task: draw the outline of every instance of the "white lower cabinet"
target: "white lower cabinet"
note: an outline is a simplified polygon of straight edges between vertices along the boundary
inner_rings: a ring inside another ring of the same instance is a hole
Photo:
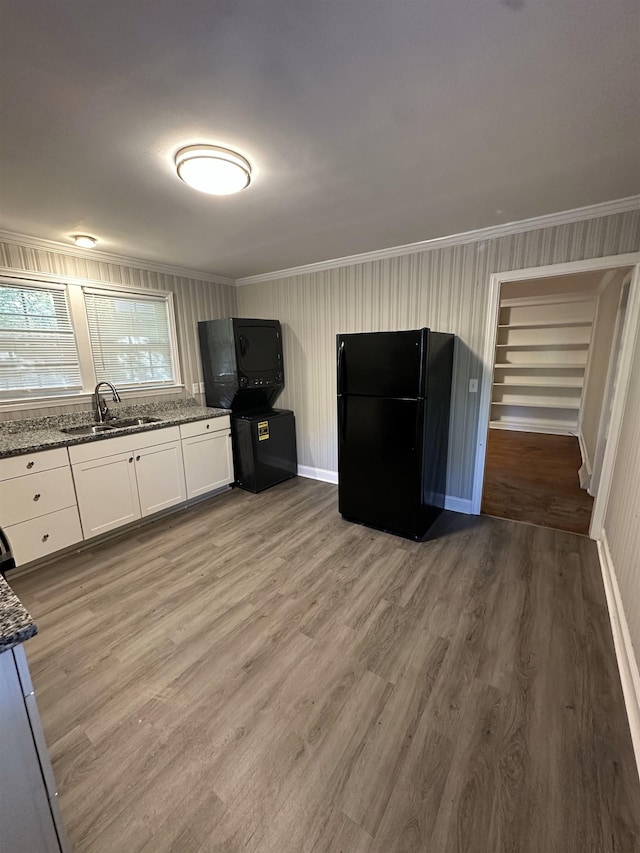
[[[79,542],[99,535],[229,485],[234,480],[229,415],[187,424],[97,440],[43,452],[0,460],[0,525],[6,534],[17,565],[22,565]]]
[[[124,436],[69,448],[84,538],[87,539],[186,501],[184,470],[179,430],[175,427],[128,436]]]
[[[0,730],[2,734],[0,753],[0,850],[13,853],[68,853],[70,849],[60,816],[55,781],[23,650],[19,647],[0,653]]]
[[[187,494],[190,499],[222,487],[232,482],[234,478],[230,432],[222,432],[185,439],[182,441],[183,449]]]
[[[132,451],[79,463],[72,466],[80,517],[85,538],[90,538],[140,518],[141,514],[138,496],[134,455]]]
[[[180,442],[177,441],[141,450],[135,457],[135,466],[140,507],[142,516],[146,516],[186,501],[185,477]]]

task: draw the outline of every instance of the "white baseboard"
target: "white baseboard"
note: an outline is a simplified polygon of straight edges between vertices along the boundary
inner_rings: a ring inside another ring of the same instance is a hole
[[[639,776],[640,776],[640,676],[616,577],[614,565],[611,556],[605,531],[597,544],[617,660]]]
[[[593,468],[586,443],[581,429],[579,429],[577,435],[583,466],[587,476],[590,480],[593,472]]]
[[[316,468],[308,466],[298,465],[297,472],[299,476],[331,483],[336,484],[338,483],[338,472],[325,469]]]
[[[495,421],[491,421],[489,425],[491,429],[497,429],[509,431],[515,431],[567,436],[575,436],[576,432],[574,427],[569,427],[555,426],[551,424],[542,424],[530,422],[510,422],[506,421],[502,422]]]
[[[582,461],[588,475],[590,476],[592,473],[592,467],[583,434],[581,428],[577,434]]]
[[[453,496],[445,496],[445,509],[448,510],[464,514],[473,514],[472,507],[472,499],[464,499]]]
[[[325,469],[321,469],[308,466],[298,465],[298,475],[304,477],[331,483],[338,484],[338,472]],[[445,509],[466,514],[472,514],[472,501],[469,499],[464,499],[448,495],[445,499]]]

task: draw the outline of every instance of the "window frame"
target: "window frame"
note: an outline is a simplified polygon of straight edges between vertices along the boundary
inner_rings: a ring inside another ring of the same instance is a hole
[[[27,404],[46,398],[53,398],[61,400],[76,400],[79,394],[83,393],[84,381],[80,360],[80,354],[72,314],[69,293],[65,285],[57,282],[29,281],[10,279],[4,276],[0,276],[0,285],[4,285],[25,291],[29,290],[45,292],[49,291],[61,293],[63,295],[67,310],[74,344],[76,349],[78,370],[80,377],[80,390],[64,390],[60,388],[57,393],[49,393],[42,396],[37,396],[33,393],[22,395],[6,400],[0,400],[0,404]],[[26,391],[30,389],[20,389]]]
[[[97,381],[93,360],[93,356],[84,296],[85,291],[101,292],[108,296],[120,293],[124,296],[138,296],[165,302],[167,308],[169,336],[174,368],[174,384],[155,385],[151,383],[132,388],[118,389],[123,399],[149,396],[174,395],[184,389],[181,370],[181,355],[178,345],[174,300],[174,292],[152,288],[143,288],[96,280],[34,272],[33,277],[0,267],[0,284],[23,287],[65,289],[73,331],[78,353],[83,390],[77,393],[53,394],[0,400],[0,411],[13,410],[13,411],[66,406],[90,402]]]
[[[94,382],[94,387],[97,380],[95,372],[93,347],[90,336],[88,316],[86,308],[85,294],[112,297],[120,293],[124,298],[131,297],[144,297],[148,302],[163,303],[167,309],[167,322],[174,377],[172,383],[163,382],[155,385],[151,383],[142,383],[133,387],[125,386],[123,390],[130,393],[151,388],[161,389],[174,388],[176,376],[179,372],[177,361],[177,338],[175,328],[175,320],[173,316],[172,293],[152,290],[144,291],[97,287],[93,285],[81,286],[83,315],[87,327],[87,331]]]

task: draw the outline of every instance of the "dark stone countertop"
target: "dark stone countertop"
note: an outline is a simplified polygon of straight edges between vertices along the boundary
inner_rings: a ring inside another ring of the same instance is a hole
[[[0,654],[25,641],[37,633],[37,628],[31,617],[7,582],[0,575]]]
[[[97,435],[69,435],[61,431],[65,428],[92,423],[92,413],[88,411],[40,418],[9,421],[0,423],[0,458],[102,440],[127,434],[159,429],[190,422],[229,415],[229,410],[198,406],[193,400],[180,400],[164,403],[154,403],[134,406],[109,402],[110,411],[120,418],[151,416],[161,419],[155,423],[116,428]]]

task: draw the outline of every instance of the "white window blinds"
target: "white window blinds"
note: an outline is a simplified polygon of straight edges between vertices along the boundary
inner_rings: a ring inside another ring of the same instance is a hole
[[[5,400],[41,397],[50,394],[58,395],[81,393],[82,387],[78,353],[64,288],[36,287],[0,282],[0,399]]]
[[[85,291],[85,302],[96,380],[109,380],[119,388],[147,386],[175,385],[175,370],[167,298],[92,291]]]

